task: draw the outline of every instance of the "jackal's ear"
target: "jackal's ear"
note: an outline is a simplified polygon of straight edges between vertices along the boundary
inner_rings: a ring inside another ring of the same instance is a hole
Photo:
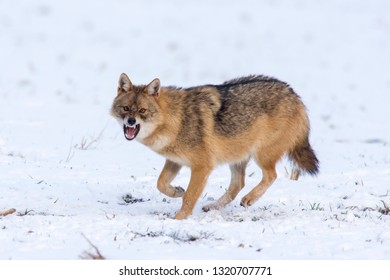
[[[132,87],[133,86],[128,76],[124,73],[123,72],[120,76],[118,84],[118,94],[122,92],[122,91],[126,92],[130,90]]]
[[[160,80],[157,78],[156,78],[146,86],[146,92],[150,95],[155,96],[157,97],[159,93],[160,89]]]

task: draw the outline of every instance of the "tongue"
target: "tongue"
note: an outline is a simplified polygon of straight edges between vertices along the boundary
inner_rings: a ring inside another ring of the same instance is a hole
[[[131,138],[130,139],[134,137],[136,132],[136,127],[126,127],[126,133],[125,131],[127,138]]]

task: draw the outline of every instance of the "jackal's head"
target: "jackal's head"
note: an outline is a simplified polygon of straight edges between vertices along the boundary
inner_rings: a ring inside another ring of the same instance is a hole
[[[141,141],[153,132],[161,122],[161,117],[159,113],[159,106],[157,102],[160,90],[160,79],[155,79],[146,86],[134,86],[126,74],[121,74],[118,86],[118,93],[113,102],[111,113],[119,122],[123,127],[124,135],[127,140],[132,140],[136,138]]]

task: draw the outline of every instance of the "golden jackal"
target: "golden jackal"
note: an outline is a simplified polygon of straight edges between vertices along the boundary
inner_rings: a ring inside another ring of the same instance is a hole
[[[293,163],[295,180],[302,171],[313,175],[317,174],[319,162],[309,143],[309,122],[304,105],[299,97],[289,85],[276,79],[264,76],[249,76],[231,80],[219,85],[207,85],[189,88],[160,87],[160,79],[155,79],[147,85],[134,86],[126,74],[121,74],[119,81],[118,92],[112,106],[111,113],[120,122],[127,140],[135,139],[165,157],[166,161],[157,183],[158,190],[170,197],[183,197],[182,207],[176,214],[175,219],[184,219],[191,214],[196,202],[203,191],[208,177],[213,169],[220,164],[229,163],[231,171],[231,181],[228,190],[215,202],[203,207],[204,212],[223,207],[232,201],[244,186],[245,170],[251,156],[262,170],[263,178],[249,193],[242,198],[241,205],[245,207],[252,205],[260,198],[277,177],[275,166],[285,153]],[[191,178],[186,192],[182,187],[172,187],[171,183],[183,165],[189,166],[191,170]]]

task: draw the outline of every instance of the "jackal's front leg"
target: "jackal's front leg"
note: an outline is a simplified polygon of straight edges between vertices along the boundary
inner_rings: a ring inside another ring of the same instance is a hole
[[[212,169],[208,167],[203,166],[201,167],[191,167],[191,178],[187,189],[183,197],[182,208],[176,213],[175,219],[181,220],[186,218],[191,214],[194,207],[198,199],[202,193],[206,184],[207,179]]]
[[[182,166],[176,163],[169,160],[166,160],[166,162],[160,175],[158,179],[157,186],[160,192],[161,192],[170,197],[181,197],[183,196],[185,192],[183,188],[179,187],[172,187],[170,183],[172,182],[172,181],[176,176],[180,170]]]

